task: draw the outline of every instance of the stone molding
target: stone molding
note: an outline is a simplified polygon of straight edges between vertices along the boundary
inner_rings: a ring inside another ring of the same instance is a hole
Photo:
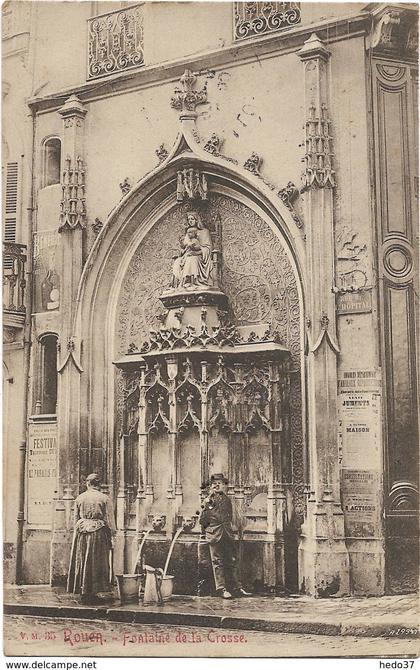
[[[105,98],[119,92],[143,89],[158,81],[167,82],[179,79],[187,67],[195,71],[203,71],[209,68],[215,68],[254,61],[256,57],[260,58],[269,57],[274,53],[283,54],[296,52],[310,35],[315,31],[326,43],[330,44],[368,33],[371,25],[371,15],[365,11],[338,19],[324,20],[313,24],[294,27],[291,31],[275,33],[253,40],[246,40],[225,47],[204,52],[192,58],[191,56],[172,61],[163,68],[161,64],[141,67],[139,71],[122,73],[111,76],[102,82],[100,95],[97,90],[97,81],[88,82],[44,96],[35,97],[28,100],[28,104],[35,112],[57,109],[61,106],[62,98],[74,94],[82,95],[84,102]]]

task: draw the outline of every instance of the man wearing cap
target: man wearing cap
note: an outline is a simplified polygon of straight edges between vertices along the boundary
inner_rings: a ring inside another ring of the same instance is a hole
[[[98,474],[92,473],[86,479],[87,490],[76,498],[74,509],[74,535],[71,553],[67,588],[68,592],[80,594],[82,603],[93,603],[98,601],[97,593],[110,591],[110,573],[109,556],[112,545],[112,538],[116,531],[112,502],[109,497],[100,491],[100,479]]]
[[[206,539],[209,546],[217,594],[225,599],[230,599],[234,596],[227,589],[226,572],[230,577],[234,595],[239,596],[250,596],[241,586],[238,576],[238,569],[234,541],[234,535],[232,527],[232,503],[226,494],[228,481],[222,473],[218,473],[211,476],[210,481],[210,494],[203,502],[199,522],[205,531]]]

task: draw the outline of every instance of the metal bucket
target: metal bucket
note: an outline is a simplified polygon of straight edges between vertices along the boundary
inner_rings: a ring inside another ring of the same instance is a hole
[[[121,575],[116,575],[117,582],[120,601],[122,604],[130,602],[139,602],[139,592],[141,585],[141,574],[123,574]]]
[[[163,602],[168,600],[172,597],[174,576],[169,575],[165,575],[162,579],[160,588]]]

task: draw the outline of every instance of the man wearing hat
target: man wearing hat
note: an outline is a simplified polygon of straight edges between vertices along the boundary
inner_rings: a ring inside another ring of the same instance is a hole
[[[109,497],[100,491],[100,479],[98,474],[92,473],[86,479],[87,490],[76,498],[74,509],[74,534],[71,552],[67,591],[81,595],[81,602],[86,604],[98,601],[97,593],[110,591],[110,573],[109,556],[112,545],[112,537],[116,531],[112,502]]]
[[[234,544],[234,535],[232,527],[232,506],[230,498],[226,495],[228,480],[221,472],[210,476],[210,494],[203,502],[199,522],[205,531],[206,539],[209,546],[217,594],[225,599],[229,599],[233,597],[227,588],[226,573],[230,576],[233,593],[237,596],[246,596],[251,595],[242,588],[239,580],[236,554]]]

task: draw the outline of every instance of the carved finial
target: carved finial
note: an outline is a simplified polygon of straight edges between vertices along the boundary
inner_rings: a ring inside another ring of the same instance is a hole
[[[201,91],[195,91],[194,87],[196,80],[196,76],[189,70],[186,69],[180,80],[183,89],[176,88],[171,99],[171,107],[180,111],[186,114],[195,114],[197,105],[205,103],[207,100],[207,90],[206,83]]]
[[[125,179],[119,185],[124,196],[125,195],[131,190],[131,183],[128,177],[125,177]]]
[[[216,156],[220,154],[220,150],[223,140],[216,133],[212,133],[211,137],[207,141],[204,146],[204,150]]]
[[[205,306],[201,307],[201,322],[204,326],[206,324],[207,320],[207,310]]]
[[[159,160],[159,162],[163,162],[168,157],[169,153],[167,149],[165,147],[163,143],[155,150],[155,153]]]
[[[325,45],[316,33],[312,33],[310,37],[305,41],[301,49],[296,53],[303,61],[308,60],[319,58],[326,60],[330,57],[330,53]]]
[[[243,167],[255,175],[260,177],[260,168],[262,163],[262,159],[256,152],[252,152],[251,156],[246,160]]]

